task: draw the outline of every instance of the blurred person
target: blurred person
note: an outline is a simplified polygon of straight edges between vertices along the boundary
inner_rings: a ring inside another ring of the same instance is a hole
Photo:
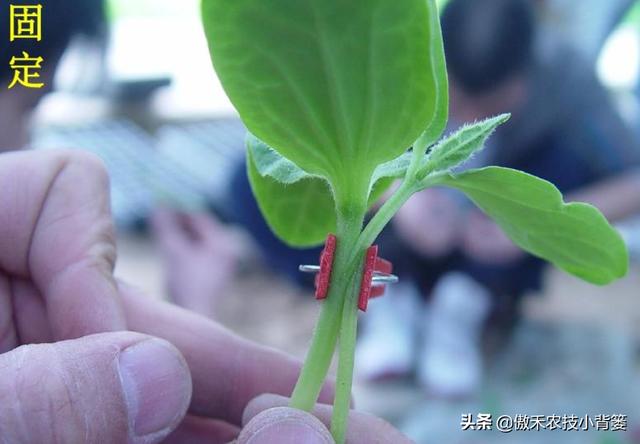
[[[56,70],[61,57],[74,37],[78,35],[84,35],[94,38],[102,37],[106,31],[103,0],[47,0],[43,5],[41,12],[42,33],[40,42],[34,39],[17,39],[11,42],[7,35],[0,39],[0,151],[21,149],[29,145],[29,119],[41,99],[52,90]],[[41,88],[28,88],[18,85],[8,90],[8,86],[14,77],[14,72],[10,65],[11,57],[21,56],[24,51],[31,57],[43,57],[42,69],[38,71],[41,76],[34,80],[45,85]],[[10,12],[9,3],[0,6],[0,22],[5,30],[10,21]],[[14,0],[10,5],[34,5],[34,1]]]
[[[540,31],[537,37],[541,52],[551,51],[560,44],[570,45],[572,49],[576,50],[587,63],[595,65],[607,38],[628,10],[632,7],[636,0],[609,0],[605,2],[598,0],[533,0],[539,20]]]
[[[495,133],[486,149],[467,165],[493,164],[519,169],[551,181],[571,200],[583,200],[597,205],[611,221],[617,221],[640,210],[640,191],[639,146],[610,102],[606,92],[596,79],[593,67],[583,63],[577,54],[564,49],[548,60],[540,60],[533,49],[536,27],[531,6],[527,0],[451,0],[443,12],[443,35],[451,88],[451,120],[454,125],[507,112],[512,112],[512,119]],[[372,306],[358,352],[357,364],[362,377],[373,379],[390,374],[406,374],[412,370],[417,346],[416,327],[422,328],[422,345],[418,354],[418,382],[430,392],[448,396],[464,396],[476,391],[481,381],[482,361],[479,344],[483,326],[499,300],[513,305],[523,293],[540,288],[544,262],[523,252],[506,237],[498,226],[455,191],[431,189],[414,196],[400,211],[381,239],[382,253],[393,261],[404,284],[389,289],[391,294]],[[421,296],[431,295],[428,307],[420,316]]]
[[[204,212],[194,213],[183,213],[164,208],[157,208],[151,216],[151,228],[162,259],[169,299],[177,305],[214,319],[218,312],[218,304],[225,295],[229,285],[235,274],[239,257],[237,237],[233,236],[229,229],[212,215]]]
[[[114,277],[116,245],[109,205],[109,179],[102,163],[95,156],[75,151],[52,150],[4,153],[0,157],[0,340],[0,435],[6,443],[196,443],[200,442],[277,443],[333,443],[327,427],[331,414],[330,406],[318,405],[312,414],[285,407],[288,399],[264,393],[290,394],[300,369],[300,363],[283,353],[241,339],[214,322],[160,300],[146,296]],[[347,443],[409,443],[408,439],[381,419],[352,411]],[[332,400],[333,389],[330,381],[320,395],[320,403]]]

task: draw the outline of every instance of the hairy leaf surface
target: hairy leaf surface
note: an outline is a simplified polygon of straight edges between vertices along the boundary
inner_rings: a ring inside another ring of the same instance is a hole
[[[598,210],[590,205],[582,203],[564,203],[561,194],[553,184],[524,172],[500,167],[488,167],[458,174],[444,176],[439,183],[461,190],[503,229],[513,242],[525,250],[552,263],[562,269],[591,283],[603,285],[625,275],[628,267],[628,254],[624,242],[618,233]]]
[[[288,245],[296,247],[307,247],[323,243],[328,232],[335,232],[336,224],[335,202],[329,185],[323,177],[310,175],[251,134],[247,134],[247,166],[250,183],[262,213],[273,232]],[[391,185],[393,178],[386,176],[380,176],[373,185],[369,197],[369,205],[373,205]]]
[[[289,246],[302,248],[315,246],[323,243],[328,233],[336,231],[336,216],[334,200],[329,185],[325,179],[311,176],[300,170],[301,174],[296,182],[284,183],[279,181],[268,175],[262,176],[256,164],[252,149],[247,149],[247,167],[249,180],[259,207],[267,223],[273,232]]]
[[[439,142],[433,147],[427,160],[422,170],[426,173],[434,171],[442,171],[449,170],[463,163],[484,147],[487,140],[499,125],[503,124],[510,118],[510,114],[503,114],[498,116],[463,126],[452,134]]]
[[[338,0],[334,1],[318,0],[202,0],[203,19],[214,66],[225,90],[251,132],[309,173],[327,177],[340,194],[358,193],[357,199],[364,199],[371,174],[377,165],[397,157],[409,147],[426,128],[436,129],[446,123],[446,72],[435,0]]]

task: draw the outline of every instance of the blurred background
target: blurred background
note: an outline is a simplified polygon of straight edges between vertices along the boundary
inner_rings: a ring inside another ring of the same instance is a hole
[[[497,134],[485,151],[464,167],[491,163],[519,168],[553,181],[569,198],[594,202],[619,228],[630,248],[633,262],[628,277],[603,289],[585,284],[518,251],[499,230],[460,195],[444,190],[429,190],[411,199],[380,238],[381,255],[394,261],[401,283],[387,290],[385,297],[373,301],[362,321],[357,355],[356,407],[386,418],[419,443],[640,443],[640,124],[640,1],[628,0],[441,0],[445,44],[451,81],[451,130],[462,123],[511,110],[513,117]],[[69,148],[92,151],[104,159],[112,179],[112,207],[119,234],[118,275],[157,297],[165,298],[220,322],[244,336],[303,358],[320,307],[313,297],[312,280],[296,272],[298,264],[317,264],[319,250],[290,250],[270,234],[251,195],[244,168],[244,128],[216,78],[200,24],[198,0],[69,0],[49,0],[45,5],[43,44],[38,47],[45,59],[47,91],[0,90],[0,150]],[[591,416],[628,415],[627,431],[525,431],[461,431],[462,414]],[[3,61],[17,50],[1,42]],[[2,83],[10,80],[6,62],[0,69]]]

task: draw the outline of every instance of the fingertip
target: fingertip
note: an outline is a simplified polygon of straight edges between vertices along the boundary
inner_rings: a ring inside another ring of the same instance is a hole
[[[310,444],[335,444],[329,431],[319,420],[310,414],[302,411],[286,407],[276,407],[261,412],[251,419],[238,438],[238,444],[297,444],[301,443]]]
[[[182,355],[166,341],[131,332],[117,332],[86,336],[80,339],[43,344],[23,346],[0,356],[0,398],[20,399],[9,409],[0,409],[0,428],[3,442],[79,442],[106,442],[140,444],[160,441],[178,426],[188,408],[192,391],[190,372]]]
[[[290,399],[283,396],[268,393],[266,394],[262,394],[252,399],[247,405],[244,410],[242,418],[242,424],[243,426],[247,424],[256,416],[262,412],[271,408],[278,407],[284,407],[288,405]]]
[[[153,436],[163,437],[177,426],[186,413],[191,399],[192,387],[191,375],[185,359],[175,347],[167,341],[156,338],[150,338],[127,347],[120,353],[118,361],[118,370],[129,417],[129,424],[134,435],[144,441]]]
[[[244,425],[261,412],[268,409],[276,407],[284,407],[289,406],[290,398],[280,395],[269,393],[265,393],[255,397],[248,403],[243,412],[242,423]],[[330,411],[333,401],[335,393],[335,385],[333,381],[329,380],[323,387],[313,413],[323,421],[326,413]],[[353,410],[355,402],[352,395],[350,405]]]

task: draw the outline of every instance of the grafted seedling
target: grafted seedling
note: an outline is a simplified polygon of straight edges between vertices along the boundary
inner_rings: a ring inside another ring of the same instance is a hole
[[[605,284],[626,274],[628,258],[624,242],[597,209],[582,203],[565,204],[558,190],[548,182],[519,171],[492,166],[453,174],[454,169],[479,150],[496,127],[508,119],[507,114],[469,125],[441,140],[448,116],[448,84],[436,0],[362,0],[202,0],[203,18],[213,63],[224,88],[251,134],[247,138],[247,165],[252,188],[269,226],[285,243],[298,248],[321,244],[330,232],[338,236],[329,287],[302,372],[292,396],[291,405],[309,411],[315,404],[338,342],[339,350],[337,385],[331,429],[337,443],[344,442],[350,399],[357,317],[357,302],[364,252],[411,194],[436,185],[456,188],[463,192],[504,229],[505,233],[520,247],[591,283]],[[365,213],[395,179],[402,183],[364,227]]]

